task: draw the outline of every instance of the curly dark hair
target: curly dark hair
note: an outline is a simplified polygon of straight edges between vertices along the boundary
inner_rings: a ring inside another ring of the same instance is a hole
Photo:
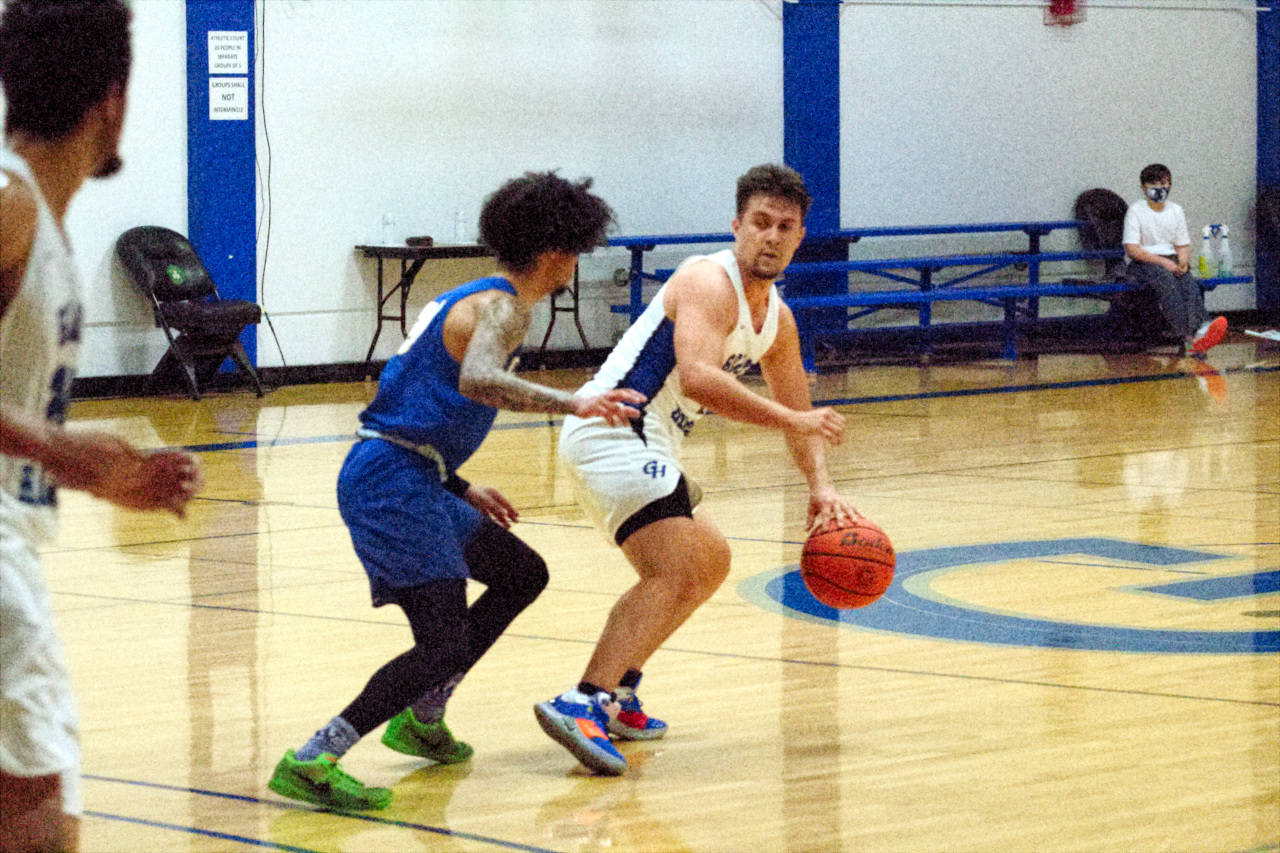
[[[131,11],[122,0],[7,0],[0,18],[0,82],[6,98],[6,129],[26,133],[48,142],[64,138],[80,124],[89,110],[104,99],[114,85],[126,85],[131,62],[130,31]]]
[[[781,198],[792,202],[800,206],[802,218],[807,215],[812,203],[812,198],[808,191],[803,178],[798,172],[784,165],[772,164],[762,164],[750,169],[737,180],[736,209],[738,217],[743,214],[751,198],[757,195]]]
[[[479,225],[480,241],[494,251],[500,265],[517,272],[528,272],[535,264],[539,256],[549,251],[561,251],[572,254],[584,253],[604,244],[607,229],[614,220],[613,211],[602,199],[588,191],[592,183],[591,178],[575,183],[561,178],[553,172],[529,173],[506,183],[487,198],[481,211]]]
[[[1164,180],[1172,180],[1171,172],[1167,166],[1159,163],[1153,163],[1143,168],[1140,174],[1140,183],[1144,184],[1155,183]]]

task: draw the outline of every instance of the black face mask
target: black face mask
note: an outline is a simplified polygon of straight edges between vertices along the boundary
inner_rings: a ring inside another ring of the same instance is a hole
[[[1148,199],[1156,203],[1160,203],[1166,200],[1170,191],[1170,187],[1146,187],[1145,192]]]

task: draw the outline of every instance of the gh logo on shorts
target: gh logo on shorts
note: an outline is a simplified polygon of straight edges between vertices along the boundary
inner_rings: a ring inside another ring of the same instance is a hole
[[[642,469],[643,473],[655,479],[665,477],[666,465],[658,462],[654,460],[647,461]]]

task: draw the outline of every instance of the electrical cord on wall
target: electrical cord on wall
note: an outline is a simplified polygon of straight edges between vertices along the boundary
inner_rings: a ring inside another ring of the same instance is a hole
[[[265,296],[271,229],[272,206],[271,191],[271,149],[265,104],[265,14],[266,0],[259,0],[255,4],[256,78],[258,82],[258,108],[261,115],[263,137],[266,151],[265,181],[262,160],[255,155],[255,165],[260,203],[260,212],[255,239],[263,245],[261,268],[259,274],[259,300],[267,323],[280,355],[282,368],[288,366],[277,334],[266,306]]]

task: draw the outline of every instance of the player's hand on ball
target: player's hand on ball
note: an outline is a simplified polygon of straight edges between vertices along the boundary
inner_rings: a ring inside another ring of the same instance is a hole
[[[849,501],[833,489],[812,492],[809,499],[807,518],[807,529],[809,533],[844,526],[864,517]]]
[[[602,417],[612,426],[625,425],[628,421],[642,416],[640,410],[636,407],[646,402],[645,396],[631,389],[615,389],[602,394],[576,397],[574,403],[574,414],[581,418]]]

